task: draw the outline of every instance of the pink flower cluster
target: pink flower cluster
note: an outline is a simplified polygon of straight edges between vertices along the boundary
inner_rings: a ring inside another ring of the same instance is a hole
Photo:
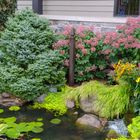
[[[59,49],[60,47],[69,46],[70,41],[68,40],[59,40],[59,41],[53,44],[53,49]]]
[[[140,28],[140,17],[138,18],[129,18],[126,24],[122,25],[119,25],[115,28],[117,28],[118,32],[108,32],[104,34],[99,33],[101,32],[94,33],[94,27],[80,25],[75,27],[77,28],[75,29],[76,33],[76,57],[77,59],[81,59],[82,56],[84,56],[96,53],[100,54],[104,54],[106,59],[109,59],[109,54],[113,53],[114,48],[115,49],[118,50],[123,47],[123,49],[135,48],[140,49],[140,41],[134,35],[136,29]],[[69,39],[71,32],[74,27],[72,25],[68,25],[65,27],[64,28],[63,34],[65,38],[66,39],[60,40],[53,45],[53,48],[56,49],[62,48],[62,50],[64,46],[70,46],[70,42]],[[64,52],[64,50],[59,51],[62,55],[65,54],[68,49],[66,51],[66,48]],[[68,60],[67,59],[64,63],[67,67],[69,64]],[[88,68],[88,72],[91,69],[93,68]],[[91,37],[86,37],[89,36]],[[109,46],[108,48],[106,47]]]

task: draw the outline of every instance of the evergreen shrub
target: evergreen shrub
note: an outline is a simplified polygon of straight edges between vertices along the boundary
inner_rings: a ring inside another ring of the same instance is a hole
[[[9,92],[17,96],[27,100],[32,100],[42,94],[47,92],[50,87],[61,87],[65,82],[65,74],[63,70],[61,57],[57,50],[53,52],[51,49],[56,37],[53,32],[50,28],[47,19],[41,18],[30,10],[27,9],[16,13],[14,17],[10,18],[6,24],[5,30],[1,33],[0,40],[0,88],[1,92]]]

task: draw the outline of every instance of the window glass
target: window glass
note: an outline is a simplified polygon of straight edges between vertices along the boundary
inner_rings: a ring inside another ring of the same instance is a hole
[[[140,0],[117,0],[117,7],[116,12],[118,13],[115,13],[119,16],[127,16],[131,15],[132,16],[139,15],[139,10]]]

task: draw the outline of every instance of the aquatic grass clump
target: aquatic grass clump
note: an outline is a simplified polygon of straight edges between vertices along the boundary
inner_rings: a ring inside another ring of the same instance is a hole
[[[84,83],[83,85],[72,90],[70,91],[72,92],[67,93],[67,97],[66,98],[73,100],[77,102],[79,102],[79,100],[85,98],[89,98],[93,96],[97,97],[96,98],[96,100],[93,104],[99,112],[99,115],[102,117],[108,118],[112,118],[117,115],[122,114],[126,111],[127,111],[129,103],[130,95],[129,85],[126,84],[128,83],[123,83],[123,81],[120,85],[116,85],[110,86],[106,85],[97,81],[92,81],[90,82]]]
[[[34,107],[37,108],[44,108],[50,111],[55,112],[56,115],[62,115],[66,113],[67,111],[67,109],[66,104],[67,100],[73,100],[76,104],[76,106],[79,106],[80,102],[80,99],[89,98],[93,96],[97,97],[96,98],[96,100],[93,105],[95,106],[98,111],[100,117],[111,118],[112,118],[121,114],[125,113],[125,111],[127,111],[129,103],[130,96],[129,85],[126,84],[128,83],[120,83],[120,85],[115,85],[109,86],[104,84],[97,81],[92,81],[84,83],[81,86],[74,88],[66,86],[61,92],[55,93],[50,93],[46,98],[44,102],[45,103],[39,104],[40,103],[35,103]]]

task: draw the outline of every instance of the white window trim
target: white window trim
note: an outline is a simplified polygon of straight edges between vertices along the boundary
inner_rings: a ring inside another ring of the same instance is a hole
[[[116,23],[120,24],[118,23],[122,24],[126,23],[127,19],[128,18],[122,17],[87,17],[73,16],[66,16],[52,15],[40,15],[43,17],[48,18],[46,19],[51,20],[66,21],[79,21],[83,22],[81,21],[85,22],[89,22],[102,23],[114,23],[118,24]]]

